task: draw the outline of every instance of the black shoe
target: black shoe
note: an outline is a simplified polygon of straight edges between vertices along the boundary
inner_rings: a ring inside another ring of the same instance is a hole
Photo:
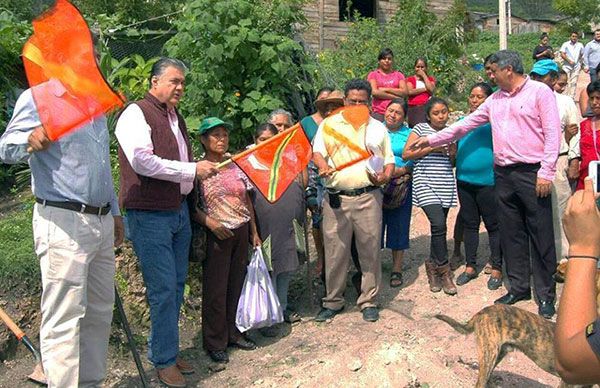
[[[232,342],[228,344],[228,346],[244,350],[255,350],[256,348],[256,343],[255,343],[251,340],[242,337],[238,340],[236,342]]]
[[[283,314],[284,318],[284,322],[292,324],[293,323],[300,322],[301,320],[301,318],[299,314],[295,312],[290,310],[286,310]]]
[[[207,352],[209,356],[214,362],[221,363],[228,363],[229,359],[228,355],[226,351],[209,351],[211,350],[207,351]]]
[[[458,276],[456,280],[456,285],[461,286],[466,284],[477,277],[478,276],[476,272],[470,273],[469,273],[465,271]]]
[[[341,312],[343,310],[343,306],[340,310],[335,310],[327,308],[322,308],[315,318],[316,323],[317,322],[324,322],[331,319]]]
[[[366,321],[370,322],[374,322],[378,320],[379,318],[379,313],[377,308],[375,307],[366,307],[366,308],[362,310],[363,319]]]
[[[556,312],[554,304],[554,300],[544,301],[540,300],[539,303],[539,307],[538,311],[539,315],[547,319],[551,319],[554,315]]]
[[[531,294],[529,293],[522,295],[516,295],[509,292],[505,295],[495,300],[494,304],[501,304],[512,305],[520,301],[529,300],[531,299]]]
[[[489,290],[497,290],[502,284],[502,278],[499,278],[490,276],[489,280],[488,278],[487,286]]]

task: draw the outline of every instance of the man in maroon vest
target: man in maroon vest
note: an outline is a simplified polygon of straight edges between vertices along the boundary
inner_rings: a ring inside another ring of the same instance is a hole
[[[205,160],[195,164],[184,119],[175,108],[183,95],[186,67],[180,60],[162,57],[152,68],[150,82],[151,88],[144,98],[126,107],[119,117],[115,131],[119,144],[119,158],[121,174],[119,201],[120,207],[125,209],[130,237],[139,260],[147,291],[147,298],[150,306],[151,330],[149,341],[149,359],[157,369],[159,379],[169,387],[182,387],[187,384],[182,374],[193,373],[191,365],[178,356],[179,348],[178,320],[188,266],[188,254],[191,237],[190,216],[187,197],[193,191],[195,178],[203,179],[217,172],[214,164]]]

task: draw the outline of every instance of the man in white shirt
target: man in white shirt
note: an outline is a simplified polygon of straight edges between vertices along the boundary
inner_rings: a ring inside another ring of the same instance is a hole
[[[578,42],[579,37],[578,32],[572,32],[570,36],[570,40],[562,44],[560,51],[560,55],[564,61],[563,68],[568,77],[568,82],[566,90],[564,93],[572,98],[575,98],[576,88],[579,75],[581,68],[581,59],[582,61],[584,47],[582,43]]]
[[[146,287],[147,299],[150,306],[151,332],[149,339],[149,358],[157,370],[159,381],[170,387],[185,387],[186,383],[182,374],[193,373],[193,366],[179,357],[179,315],[187,273],[189,248],[191,239],[190,212],[194,210],[195,202],[192,195],[195,178],[204,179],[217,172],[214,163],[207,161],[195,163],[184,119],[175,108],[183,96],[186,67],[181,61],[170,58],[162,58],[152,66],[150,82],[151,88],[144,98],[129,105],[120,115],[116,127],[115,133],[119,143],[120,181],[119,205],[126,210],[130,236],[139,262]]]

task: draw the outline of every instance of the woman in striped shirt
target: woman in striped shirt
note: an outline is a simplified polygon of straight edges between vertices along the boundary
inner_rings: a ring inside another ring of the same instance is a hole
[[[449,112],[447,102],[440,98],[434,97],[427,102],[425,109],[428,122],[418,124],[413,128],[403,152],[402,158],[406,160],[414,160],[413,179],[413,205],[422,208],[430,222],[431,232],[430,259],[425,261],[427,274],[431,292],[438,292],[443,289],[446,294],[455,295],[457,291],[449,265],[446,239],[447,227],[447,215],[450,207],[455,207],[457,202],[456,182],[453,171],[452,160],[456,152],[455,144],[434,149],[430,147],[418,149],[412,149],[411,145],[420,137],[435,133],[445,128]]]

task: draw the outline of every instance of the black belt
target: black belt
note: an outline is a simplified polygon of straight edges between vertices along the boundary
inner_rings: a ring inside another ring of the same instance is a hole
[[[60,202],[44,200],[36,197],[36,202],[45,206],[49,206],[79,212],[89,214],[101,215],[105,215],[109,213],[111,208],[110,204],[104,207],[97,207],[84,204],[76,202]]]
[[[377,189],[380,187],[371,185],[372,186],[367,186],[362,188],[350,190],[343,190],[335,191],[334,193],[345,196],[358,196],[369,192]]]
[[[559,155],[559,157],[562,156],[567,156],[568,154],[568,152],[562,152],[564,153],[559,153],[558,157]]]

